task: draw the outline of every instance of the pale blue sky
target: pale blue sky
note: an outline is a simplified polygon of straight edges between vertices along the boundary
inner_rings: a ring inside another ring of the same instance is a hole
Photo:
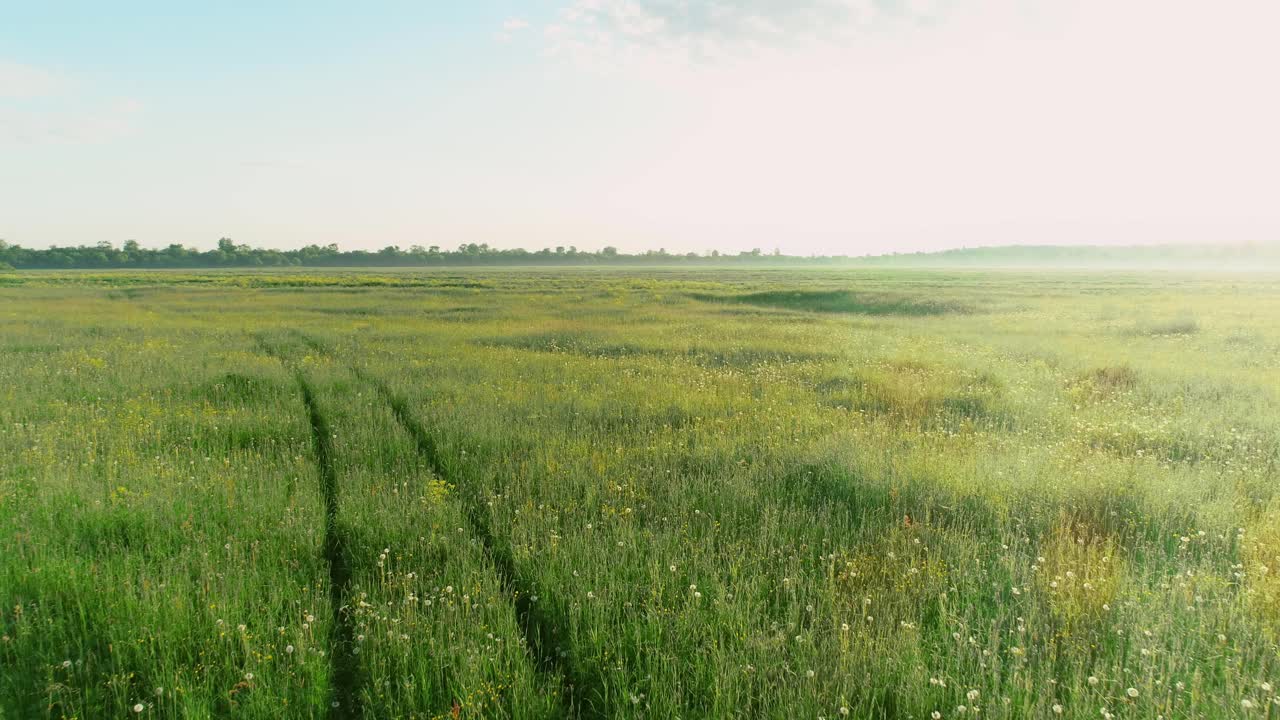
[[[1280,239],[1278,105],[1270,86],[1280,55],[1271,37],[1280,12],[1263,0],[1107,0],[471,0],[467,2],[0,2],[0,238],[30,246],[124,241],[211,246],[220,236],[273,248],[335,242],[349,248],[486,242],[500,246],[704,250],[759,247],[797,253],[851,253],[1017,242],[1251,241]]]

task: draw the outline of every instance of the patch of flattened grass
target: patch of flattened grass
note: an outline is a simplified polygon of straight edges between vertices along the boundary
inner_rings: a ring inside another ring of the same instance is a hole
[[[865,293],[846,290],[777,290],[731,295],[720,295],[701,293],[690,294],[692,298],[702,301],[747,305],[808,312],[868,315],[929,316],[974,312],[971,306],[956,301],[889,293]]]
[[[1168,320],[1139,323],[1134,326],[1125,330],[1124,334],[1130,336],[1164,337],[1171,336],[1186,336],[1193,335],[1199,332],[1200,328],[1198,321],[1193,318],[1180,318]]]
[[[830,353],[790,349],[732,346],[728,347],[694,346],[681,349],[650,346],[616,341],[603,336],[575,331],[554,331],[540,333],[495,337],[476,341],[477,345],[485,347],[506,348],[533,352],[560,353],[603,359],[617,359],[646,357],[666,359],[683,359],[700,366],[710,368],[742,368],[773,364],[827,361],[837,359],[837,355]]]

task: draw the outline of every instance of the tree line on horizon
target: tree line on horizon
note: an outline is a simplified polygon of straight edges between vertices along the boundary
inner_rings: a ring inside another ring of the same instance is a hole
[[[504,249],[473,243],[463,244],[452,250],[434,246],[414,245],[407,249],[392,245],[376,251],[342,250],[335,244],[307,246],[292,250],[254,248],[222,237],[213,249],[203,251],[174,243],[162,248],[144,248],[131,239],[118,248],[110,242],[100,242],[95,245],[56,246],[45,249],[27,248],[0,240],[0,262],[17,269],[206,268],[287,267],[420,267],[458,265],[516,265],[669,264],[693,262],[760,261],[809,262],[844,258],[785,256],[776,251],[768,255],[759,249],[730,254],[717,252],[674,254],[662,249],[633,254],[624,253],[611,246],[593,252],[562,246],[532,251],[520,248]]]
[[[378,251],[342,250],[335,244],[311,245],[292,250],[254,248],[222,237],[214,248],[206,251],[174,243],[162,248],[145,248],[132,239],[117,247],[111,243],[31,249],[0,240],[0,269],[121,269],[299,267],[404,267],[538,265],[671,265],[741,263],[810,265],[819,264],[918,267],[1011,267],[1080,266],[1155,267],[1184,265],[1269,267],[1280,266],[1280,243],[1263,243],[1125,246],[1016,245],[963,248],[932,252],[894,253],[871,256],[795,256],[755,249],[735,253],[670,253],[663,249],[628,254],[611,247],[586,252],[569,245],[537,250],[495,248],[485,244],[468,243],[451,250],[435,246],[388,246]]]

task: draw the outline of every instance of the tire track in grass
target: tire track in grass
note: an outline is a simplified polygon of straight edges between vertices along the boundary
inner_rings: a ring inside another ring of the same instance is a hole
[[[532,599],[531,590],[521,581],[510,547],[496,540],[485,512],[483,499],[475,489],[458,483],[444,458],[434,437],[409,408],[406,399],[397,394],[384,382],[353,366],[352,373],[360,380],[374,387],[387,403],[397,421],[413,440],[418,452],[436,476],[458,488],[465,501],[465,512],[472,534],[480,540],[485,553],[493,564],[505,593],[513,599],[519,625],[526,645],[534,655],[536,669],[562,688],[567,718],[603,718],[605,713],[585,701],[590,696],[603,697],[601,677],[582,672],[566,659],[556,641],[558,627],[564,627],[566,622],[557,623],[546,615]]]
[[[358,680],[355,657],[352,653],[354,631],[344,601],[350,583],[351,571],[345,549],[345,539],[338,522],[338,496],[337,477],[333,462],[332,432],[316,401],[314,391],[302,372],[298,369],[296,376],[309,416],[320,473],[326,513],[324,553],[329,569],[329,588],[331,605],[335,613],[331,634],[332,682],[335,696],[329,714],[330,720],[345,720],[359,715],[355,706],[356,688]]]
[[[264,352],[278,360],[293,372],[307,410],[325,509],[325,532],[322,552],[329,570],[328,588],[334,615],[330,636],[330,653],[332,698],[328,715],[329,720],[347,720],[361,716],[355,704],[358,675],[355,657],[350,651],[353,646],[354,631],[344,604],[351,577],[351,570],[347,557],[344,535],[338,523],[338,482],[334,463],[333,434],[318,403],[314,389],[300,368],[295,367],[279,349],[258,338],[258,345]]]

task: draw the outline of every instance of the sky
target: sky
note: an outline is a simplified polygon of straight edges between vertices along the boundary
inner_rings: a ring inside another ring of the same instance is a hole
[[[1257,0],[413,0],[332,1],[0,0],[0,239],[31,247],[136,240],[145,246],[213,246],[221,236],[255,246],[285,248],[334,243],[346,248],[481,243],[504,247],[738,252],[752,248],[796,254],[864,254],[1000,244],[1240,243],[1280,241],[1280,42],[1280,2]]]

